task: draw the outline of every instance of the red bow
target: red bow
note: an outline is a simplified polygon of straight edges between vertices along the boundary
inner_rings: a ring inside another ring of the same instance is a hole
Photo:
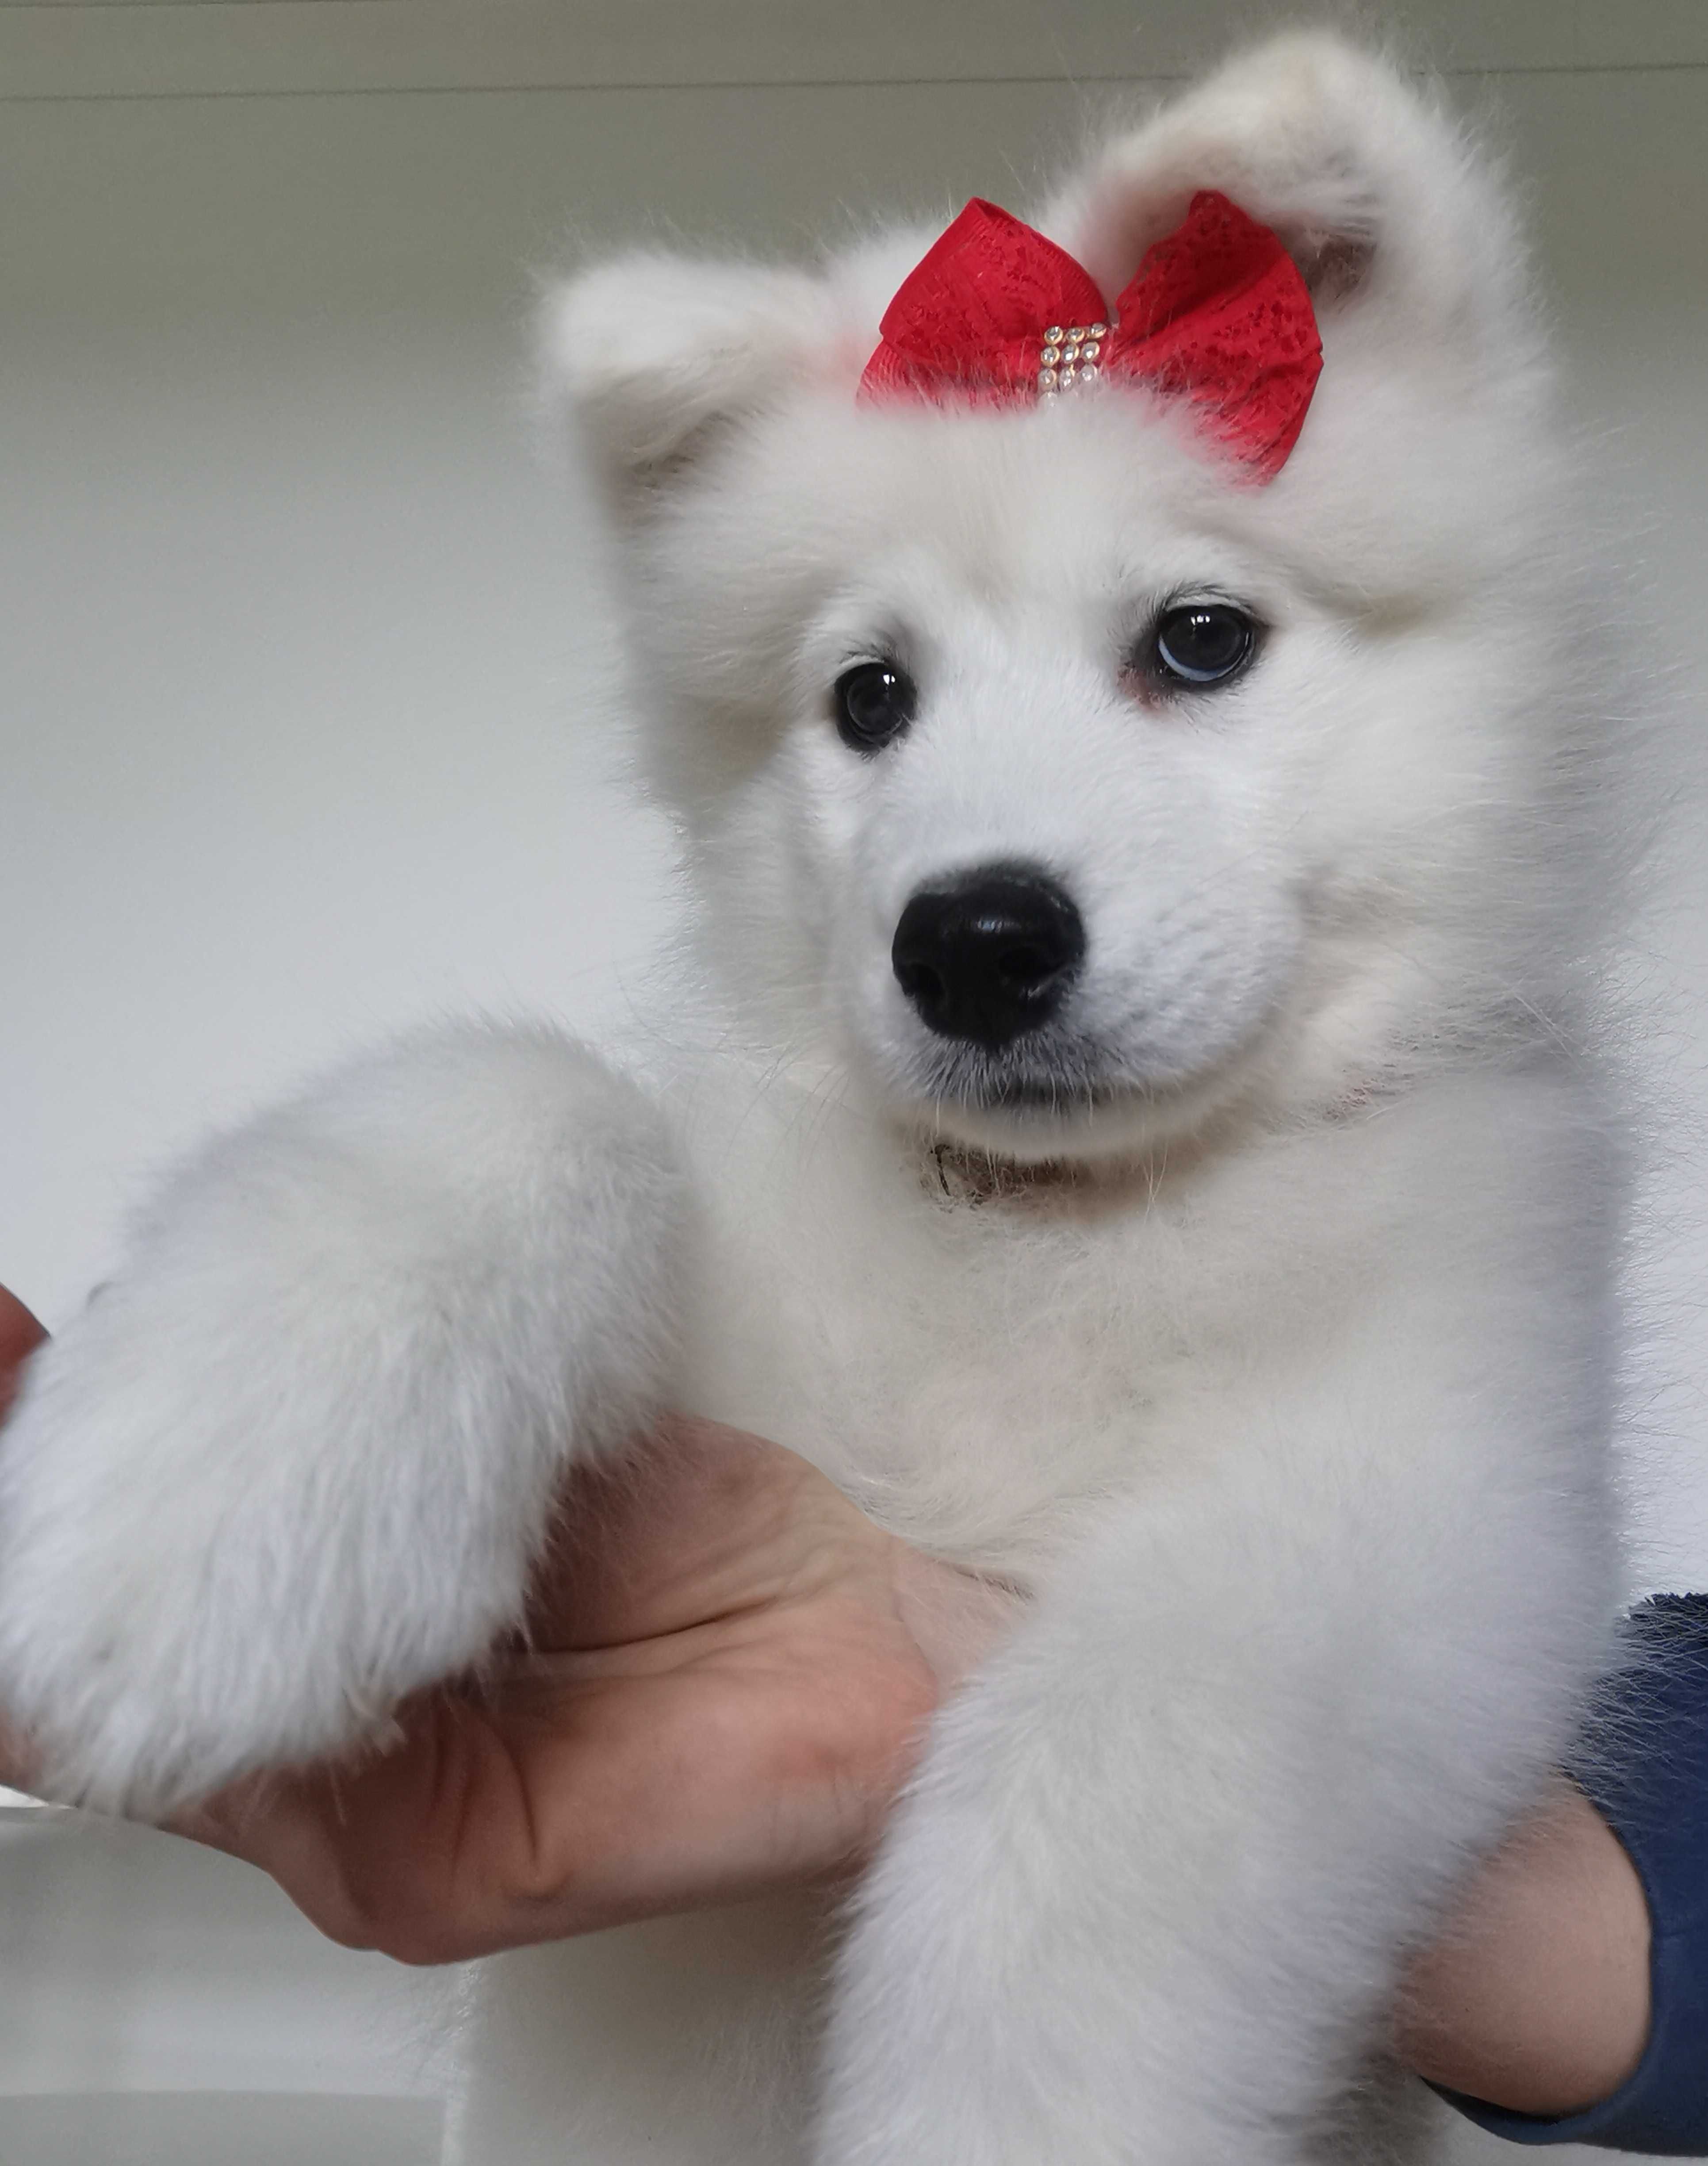
[[[1182,225],[1150,249],[1110,312],[1083,267],[1054,243],[998,207],[975,198],[941,235],[895,294],[881,323],[881,341],[862,377],[862,399],[954,396],[987,404],[1048,399],[1110,377],[1134,379],[1193,402],[1208,429],[1265,482],[1278,473],[1299,436],[1321,365],[1321,348],[1313,308],[1302,277],[1277,237],[1216,191],[1196,193]]]

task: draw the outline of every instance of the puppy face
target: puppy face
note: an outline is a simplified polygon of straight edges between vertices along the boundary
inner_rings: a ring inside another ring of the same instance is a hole
[[[1510,726],[1539,663],[1522,621],[1491,637],[1479,573],[1373,608],[1297,548],[1299,524],[1331,515],[1306,489],[1260,491],[1206,455],[1182,417],[1125,388],[1015,415],[859,409],[820,395],[772,418],[711,462],[653,539],[654,679],[666,711],[664,767],[697,834],[714,950],[783,1043],[846,1065],[887,1107],[961,1139],[1022,1157],[1102,1151],[1178,1132],[1256,1083],[1356,1088],[1377,1014],[1405,1001],[1488,878],[1485,806],[1514,803],[1525,736]]]
[[[1202,466],[1147,402],[1115,390],[1016,415],[843,411],[813,400],[741,446],[679,513],[662,574],[676,626],[665,664],[673,701],[698,706],[703,748],[721,735],[729,766],[702,822],[718,939],[767,990],[789,1035],[812,1035],[896,1110],[1008,1152],[1096,1147],[1194,1109],[1232,1086],[1288,1010],[1306,938],[1313,837],[1302,818],[1321,745],[1309,716],[1335,653],[1334,635],[1263,550],[1192,510],[1205,494]]]
[[[1114,291],[1193,186],[1223,185],[1319,267],[1325,372],[1303,436],[1278,480],[1260,488],[1165,399],[1109,382],[1034,408],[857,404],[854,389],[884,303],[930,236],[902,235],[814,277],[678,266],[677,335],[651,326],[616,361],[593,328],[621,315],[622,266],[570,289],[557,344],[626,537],[657,785],[682,816],[704,901],[703,954],[767,1045],[835,1070],[903,1122],[1023,1160],[1124,1151],[1195,1128],[1236,1097],[1280,1111],[1354,1094],[1535,973],[1552,906],[1534,838],[1560,819],[1558,593],[1545,533],[1552,473],[1512,246],[1442,124],[1373,63],[1326,40],[1292,41],[1240,63],[1076,182],[1046,219]]]
[[[813,808],[796,843],[804,917],[817,929],[826,1001],[849,1059],[892,1106],[1002,1149],[1098,1140],[1225,1086],[1242,1069],[1287,1001],[1304,935],[1284,679],[1299,611],[1257,555],[1172,515],[1136,430],[1115,410],[1091,421],[1051,408],[1022,424],[883,429],[862,457],[863,546],[800,628],[788,723],[760,785],[780,847],[796,807]]]

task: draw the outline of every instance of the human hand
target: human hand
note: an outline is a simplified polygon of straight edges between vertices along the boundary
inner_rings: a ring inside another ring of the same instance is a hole
[[[1406,2065],[1447,2088],[1512,2111],[1552,2118],[1580,2111],[1613,2095],[1634,2073],[1647,2042],[1650,2018],[1650,1920],[1641,1882],[1621,1842],[1579,1789],[1558,1778],[1543,1804],[1477,1873],[1439,1940],[1409,1967],[1398,2008],[1396,2047]]]
[[[46,1335],[38,1320],[8,1290],[0,1286],[0,1424],[3,1423],[21,1377],[23,1365]],[[22,1743],[0,1719],[0,1783],[27,1788],[30,1780],[29,1757]]]
[[[3,1418],[16,1389],[24,1360],[46,1335],[38,1320],[11,1292],[0,1286],[0,1418]]]
[[[835,1874],[859,1864],[874,1842],[940,1696],[1000,1629],[1010,1599],[880,1531],[807,1461],[756,1438],[707,1422],[673,1420],[621,1466],[577,1471],[553,1532],[521,1647],[503,1651],[480,1681],[422,1695],[398,1712],[394,1742],[351,1764],[249,1778],[179,1819],[177,1831],[261,1865],[332,1938],[414,1962],[447,1962]],[[17,1305],[0,1306],[0,1375],[26,1355],[40,1330]],[[13,1751],[12,1779],[29,1786],[26,1756]]]

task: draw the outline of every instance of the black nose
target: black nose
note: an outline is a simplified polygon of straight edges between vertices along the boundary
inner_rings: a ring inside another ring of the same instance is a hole
[[[893,970],[902,989],[929,1028],[942,1036],[973,1041],[994,1050],[1053,1016],[1086,953],[1083,925],[1076,906],[1060,886],[1041,871],[1021,864],[978,867],[943,888],[920,891],[907,903],[898,924],[892,948]]]

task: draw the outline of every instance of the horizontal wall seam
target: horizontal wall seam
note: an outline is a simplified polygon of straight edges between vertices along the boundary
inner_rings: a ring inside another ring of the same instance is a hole
[[[1068,9],[1041,9],[1036,0],[980,0],[977,36],[940,0],[0,0],[0,102],[154,97],[454,92],[651,88],[873,87],[889,82],[922,86],[1175,82],[1192,75],[1230,39],[1252,34],[1251,0],[1148,0],[1136,17],[1132,0],[1082,0]],[[1410,0],[1400,54],[1463,80],[1550,73],[1596,76],[1708,68],[1708,7],[1700,0],[1554,0],[1547,7],[1489,8],[1487,0]]]
[[[178,89],[0,92],[0,105],[168,103],[250,99],[471,97],[530,94],[630,95],[640,92],[692,96],[704,92],[869,91],[933,88],[1162,87],[1194,79],[1183,69],[1135,75],[1114,73],[960,75],[870,77],[735,77],[687,81],[530,77],[486,82],[323,84],[258,87],[238,85]],[[264,5],[264,0],[171,0],[171,5]],[[104,0],[114,8],[150,4],[150,0]],[[341,5],[347,0],[307,0],[307,4]],[[1676,71],[1678,63],[1662,68],[1632,71]],[[21,0],[0,0],[1,11]],[[1500,71],[1473,71],[1469,75],[1497,73]]]
[[[290,87],[78,92],[0,92],[0,105],[174,103],[240,99],[262,101],[308,98],[439,98],[521,95],[733,92],[983,87],[1158,87],[1194,79],[1183,71],[1131,75],[1103,74],[836,77],[756,80],[747,78],[674,82],[641,79],[630,81],[533,80],[475,84],[410,84]],[[1415,71],[1434,79],[1462,82],[1699,75],[1708,78],[1708,62],[1662,62],[1616,66],[1580,65],[1448,68]],[[170,0],[171,5],[255,5],[263,0]],[[100,0],[98,3],[126,8],[152,4],[152,0]],[[309,0],[309,4],[345,5],[348,0]],[[0,0],[1,10],[25,0]]]

